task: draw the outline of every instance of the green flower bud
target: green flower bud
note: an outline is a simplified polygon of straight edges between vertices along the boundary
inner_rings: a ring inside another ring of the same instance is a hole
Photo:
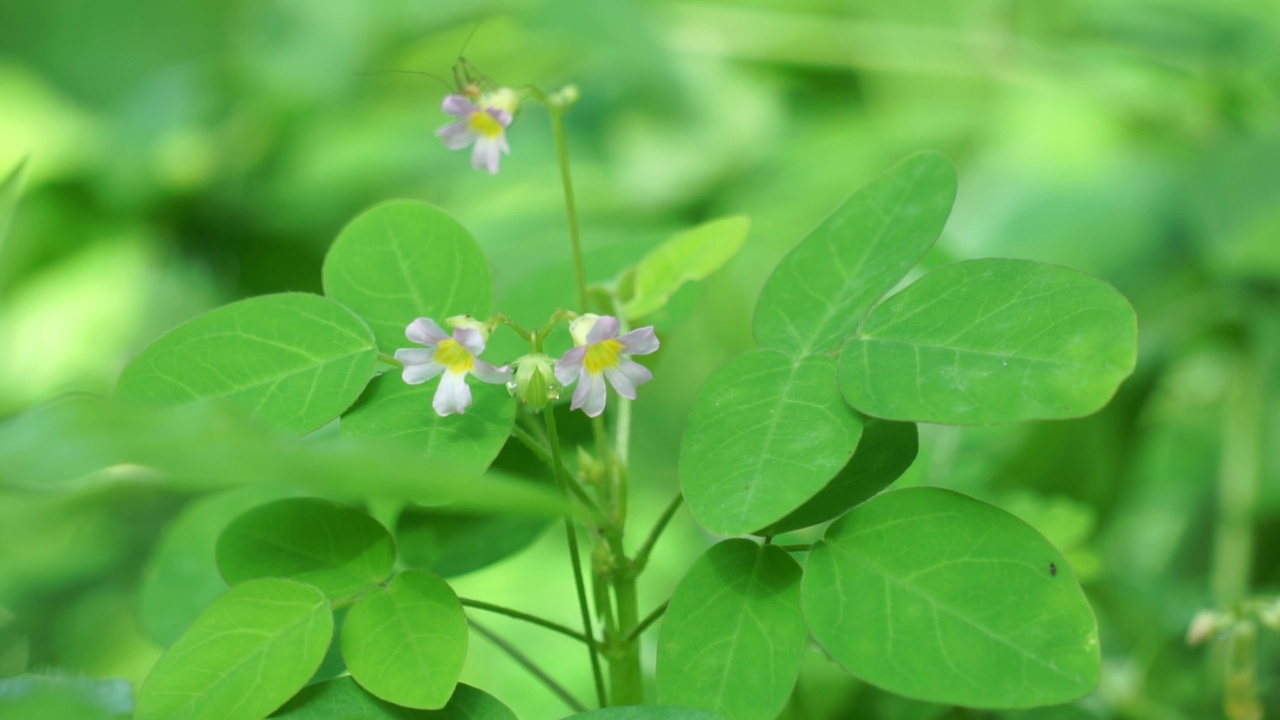
[[[555,359],[545,354],[537,353],[524,356],[514,361],[515,373],[514,380],[516,394],[522,402],[536,410],[541,410],[559,397],[559,386],[556,382],[554,373]]]

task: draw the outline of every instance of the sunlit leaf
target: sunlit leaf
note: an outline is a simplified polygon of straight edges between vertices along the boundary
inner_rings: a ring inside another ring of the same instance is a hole
[[[859,442],[862,429],[860,417],[840,401],[835,383],[835,362],[829,357],[808,357],[796,360],[776,351],[754,351],[736,357],[713,373],[696,397],[684,435],[679,468],[681,486],[692,513],[705,528],[722,535],[745,534],[779,520],[812,498],[847,464]]]
[[[336,302],[316,295],[292,293],[251,298],[215,309],[176,328],[149,345],[124,369],[115,392],[121,398],[167,408],[207,399],[228,399],[276,428],[297,433],[309,432],[334,419],[353,403],[372,375],[377,355],[372,336],[360,319]]]
[[[459,683],[446,706],[437,710],[418,710],[395,705],[379,699],[367,692],[348,676],[317,684],[306,688],[272,717],[296,720],[516,720],[516,715],[496,698],[472,686]]]
[[[838,346],[856,327],[873,303],[896,285],[935,242],[947,220],[956,194],[955,171],[944,157],[931,151],[910,156],[852,195],[792,250],[775,269],[762,291],[755,311],[754,332],[759,345],[797,356],[826,352]]]
[[[861,679],[895,693],[922,700],[974,707],[1013,708],[1065,702],[1092,692],[1099,676],[1098,628],[1090,606],[1063,556],[1033,528],[998,508],[957,493],[935,488],[913,488],[885,493],[861,505],[833,524],[809,556],[803,582],[803,605],[811,633],[833,658]]]
[[[633,293],[622,310],[630,319],[638,319],[663,307],[674,293],[687,282],[705,278],[728,262],[740,249],[746,238],[750,222],[745,216],[735,216],[711,221],[680,233],[650,251],[637,265],[633,282]]]
[[[869,499],[899,478],[915,460],[918,448],[918,433],[915,424],[881,420],[876,418],[864,418],[862,437],[850,461],[825,487],[802,506],[777,522],[752,534],[764,536],[771,536],[819,524],[835,518],[849,509]]]
[[[725,720],[725,716],[712,711],[661,705],[641,705],[603,708],[573,715],[563,720]]]
[[[782,710],[796,682],[807,634],[800,606],[800,567],[786,552],[774,546],[761,546],[746,539],[731,539],[714,546],[695,563],[677,587],[665,614],[658,645],[657,686],[659,702],[715,710],[731,720],[771,720]]]
[[[26,160],[24,158],[0,183],[0,252],[3,251],[5,240],[18,204],[25,177]]]
[[[67,676],[26,674],[0,680],[0,716],[7,720],[60,720],[64,719],[85,720],[125,720],[130,717],[133,707],[132,688],[124,680],[102,680]]]
[[[890,419],[959,424],[976,424],[1079,417],[1097,411],[1111,398],[1120,382],[1133,371],[1136,355],[1136,316],[1130,303],[1110,285],[1082,273],[1062,267],[1021,260],[989,259],[955,263],[932,271],[873,310],[842,351],[839,366],[840,389],[851,405],[865,414]]]
[[[440,322],[451,315],[468,314],[482,318],[491,312],[492,292],[488,262],[468,231],[442,210],[420,201],[394,200],[369,208],[343,228],[327,254],[323,269],[324,293],[348,306],[366,321],[373,330],[379,347],[386,353],[410,345],[404,335],[406,327],[417,317],[428,317]]]
[[[276,709],[301,689],[322,662],[334,627],[328,601],[318,589],[286,579],[253,580],[232,589],[213,603],[162,657],[139,691],[135,720],[258,720]]]
[[[394,566],[396,554],[391,534],[367,514],[354,508],[318,498],[293,498],[279,500],[255,508],[239,516],[227,526],[217,542],[217,565],[224,578],[233,585],[248,580],[270,577],[288,578],[314,586],[334,600],[342,599],[372,587],[386,578]]]
[[[435,710],[444,706],[453,692],[465,660],[468,641],[468,629],[461,603],[447,583],[426,571],[410,570],[397,575],[385,588],[379,588],[362,597],[349,612],[342,633],[342,651],[351,674],[364,689],[384,700],[407,707]]]

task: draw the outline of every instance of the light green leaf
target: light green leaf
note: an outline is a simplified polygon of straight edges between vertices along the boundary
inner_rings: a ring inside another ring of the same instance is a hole
[[[367,514],[354,508],[318,498],[292,498],[278,500],[248,511],[231,522],[219,538],[217,545],[217,565],[224,578],[233,585],[257,578],[284,577],[315,586],[333,601],[347,598],[380,583],[391,573],[396,557],[394,542],[389,532]]]
[[[837,347],[855,328],[874,302],[894,287],[932,246],[946,223],[956,192],[955,171],[943,156],[932,151],[910,156],[855,193],[796,246],[778,265],[762,290],[755,312],[754,335],[761,346],[797,356],[822,353]]]
[[[364,689],[384,700],[407,707],[423,709],[437,709],[444,706],[453,692],[465,660],[468,641],[468,629],[461,603],[447,583],[426,571],[410,570],[397,575],[388,585],[364,596],[349,612],[342,632],[342,650],[351,674]]]
[[[676,588],[664,617],[658,646],[657,687],[659,702],[718,711],[731,720],[772,720],[782,710],[796,682],[807,635],[800,605],[800,566],[784,551],[774,546],[761,546],[745,539],[730,539],[715,545],[692,566]]]
[[[286,579],[253,580],[230,590],[210,606],[156,664],[139,692],[135,720],[258,720],[281,706],[305,684],[322,662],[334,627],[328,601],[318,589]]]
[[[895,693],[922,700],[974,707],[1015,708],[1065,702],[1092,692],[1099,675],[1099,648],[1096,622],[1088,602],[1062,555],[1033,528],[998,508],[957,493],[935,488],[913,488],[885,493],[861,505],[833,524],[809,556],[803,583],[804,610],[812,634],[833,658],[861,679]]]
[[[219,535],[233,519],[251,508],[289,493],[275,486],[252,485],[199,499],[187,506],[170,525],[154,548],[143,572],[139,595],[140,615],[143,628],[152,639],[164,646],[170,646],[185,631],[204,609],[229,588],[217,569],[215,550]]]
[[[676,291],[687,282],[705,278],[728,262],[740,249],[746,238],[750,223],[746,216],[735,216],[715,220],[681,232],[655,248],[645,255],[635,269],[633,293],[622,310],[628,318],[635,320],[662,308]]]
[[[847,464],[859,442],[862,426],[860,418],[840,401],[835,383],[835,361],[827,357],[808,357],[796,360],[778,352],[765,350],[739,355],[714,372],[696,397],[684,435],[679,468],[682,491],[695,518],[710,531],[724,535],[744,534],[780,520],[812,498]]]
[[[724,720],[725,716],[711,711],[669,706],[651,705],[641,705],[639,706],[630,706],[603,708],[573,715],[563,720]]]
[[[866,414],[888,419],[957,424],[977,424],[1080,417],[1097,411],[1111,398],[1120,382],[1132,372],[1136,358],[1136,316],[1128,300],[1111,286],[1095,278],[1067,268],[1022,260],[989,259],[961,262],[938,268],[875,308],[841,352],[839,367],[840,388],[851,406]]]
[[[26,173],[25,172],[27,162],[25,159],[16,166],[0,184],[0,252],[3,251],[5,241],[15,213],[24,183]]]
[[[439,416],[432,407],[432,399],[437,387],[436,381],[421,385],[409,385],[403,382],[398,373],[388,373],[372,381],[364,394],[342,421],[342,432],[349,436],[379,440],[394,440],[430,458],[448,461],[460,468],[481,472],[491,464],[510,436],[515,417],[515,402],[503,386],[486,384],[471,380],[473,403],[463,415]]]
[[[876,418],[864,418],[862,437],[850,461],[825,487],[802,506],[777,522],[751,534],[763,536],[772,536],[819,524],[835,518],[857,505],[869,499],[890,485],[906,471],[915,460],[918,449],[918,432],[915,424],[881,420]]]
[[[374,206],[353,219],[339,234],[326,256],[322,272],[325,294],[350,307],[368,323],[377,338],[378,346],[385,352],[412,345],[405,339],[405,328],[417,317],[428,317],[442,323],[445,317],[466,313],[484,319],[492,310],[492,293],[489,267],[484,255],[467,230],[445,212],[421,201],[395,200]]]
[[[130,717],[133,707],[132,688],[124,680],[100,680],[69,676],[26,674],[0,680],[0,716],[7,720],[125,720]]]
[[[289,293],[251,298],[215,309],[176,328],[152,343],[125,368],[115,391],[120,398],[168,408],[201,400],[225,398],[248,410],[273,427],[296,433],[311,432],[338,416],[353,403],[372,375],[377,353],[370,330],[346,308],[323,297],[300,293]]]
[[[348,676],[313,685],[305,689],[272,717],[298,720],[516,720],[516,715],[496,698],[472,686],[459,683],[446,706],[437,710],[422,710],[405,708],[379,699],[367,692]]]

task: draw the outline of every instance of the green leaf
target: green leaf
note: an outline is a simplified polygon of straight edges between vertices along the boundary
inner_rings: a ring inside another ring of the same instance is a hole
[[[25,159],[18,163],[3,181],[0,181],[0,252],[3,251],[5,241],[15,213],[24,183],[27,160]]]
[[[329,603],[318,589],[286,579],[257,579],[233,588],[210,606],[157,663],[139,692],[135,720],[258,720],[279,707],[303,687],[321,663],[334,628]]]
[[[928,701],[984,708],[1015,708],[1066,702],[1092,692],[1099,675],[1099,646],[1095,616],[1063,556],[1033,528],[1000,509],[957,493],[936,488],[912,488],[885,493],[859,506],[831,526],[809,556],[803,583],[804,610],[813,636],[834,659],[859,678],[897,694]]]
[[[444,577],[454,577],[491,565],[525,548],[540,536],[550,523],[549,519],[472,514],[416,506],[407,508],[400,515],[395,534],[402,561],[406,566],[425,569]]]
[[[629,319],[635,320],[662,308],[676,291],[687,282],[705,278],[728,262],[739,250],[745,241],[750,224],[749,219],[743,215],[714,220],[684,231],[664,242],[645,255],[635,269],[633,293],[622,310]]]
[[[573,715],[563,720],[724,720],[725,716],[711,711],[669,706],[648,705],[603,708]]]
[[[333,601],[346,598],[379,584],[392,572],[396,556],[394,542],[389,532],[367,514],[354,508],[318,498],[293,498],[275,501],[248,511],[231,522],[219,538],[217,546],[217,565],[224,578],[233,585],[256,578],[285,577],[315,586]]]
[[[835,518],[885,489],[904,473],[915,460],[918,449],[918,432],[915,424],[881,420],[876,418],[864,418],[862,438],[850,461],[831,482],[802,506],[777,522],[751,534],[763,536],[772,536],[819,524]]]
[[[398,373],[387,373],[373,380],[364,394],[342,421],[342,432],[347,435],[378,440],[395,440],[431,458],[448,461],[460,468],[481,472],[491,464],[510,436],[515,417],[515,402],[503,386],[486,384],[471,380],[473,403],[465,414],[441,417],[432,408],[432,399],[437,386],[435,381],[421,385],[409,385],[403,382]]]
[[[841,352],[839,367],[840,388],[849,403],[863,413],[889,419],[958,424],[976,424],[1079,417],[1097,411],[1111,398],[1120,382],[1132,372],[1136,357],[1136,316],[1128,300],[1110,285],[1073,269],[1021,260],[991,259],[961,262],[938,268],[875,308]]]
[[[409,570],[398,575],[384,588],[377,589],[363,597],[349,612],[342,634],[342,650],[351,674],[364,689],[384,700],[411,708],[436,709],[444,706],[453,692],[465,660],[468,641],[468,628],[461,604],[448,583],[425,571]]]
[[[170,646],[191,625],[204,609],[229,588],[217,568],[215,550],[219,535],[235,517],[265,502],[279,498],[288,492],[277,487],[254,485],[202,498],[188,505],[169,526],[155,546],[144,570],[139,593],[140,617],[143,628],[150,637],[163,646]]]
[[[127,720],[133,708],[132,688],[124,680],[100,680],[65,676],[25,674],[10,678],[0,679],[0,716],[8,720]]]
[[[773,546],[762,546],[745,539],[732,539],[716,544],[695,563],[676,588],[664,617],[658,646],[657,689],[659,702],[718,711],[731,720],[772,720],[782,710],[796,682],[807,636],[800,604],[800,567],[785,551]]]
[[[388,353],[411,344],[405,339],[405,328],[417,317],[428,317],[442,323],[446,317],[463,314],[486,318],[493,307],[490,273],[485,256],[465,228],[443,211],[422,201],[394,200],[369,208],[344,227],[326,255],[322,273],[325,293],[351,308],[372,327],[380,348]]]
[[[810,357],[794,360],[777,351],[750,351],[731,360],[713,373],[696,397],[684,435],[679,466],[681,486],[692,513],[705,528],[721,535],[744,534],[782,519],[814,496],[847,464],[859,442],[862,429],[860,417],[840,401],[835,383],[835,361],[827,357]]]
[[[248,410],[272,426],[290,432],[305,433],[324,425],[350,407],[372,376],[377,354],[370,331],[355,315],[330,299],[302,293],[288,293],[251,298],[215,309],[176,328],[152,343],[124,369],[116,389],[118,397],[160,407],[178,406],[200,400],[225,398]]]
[[[516,715],[500,701],[482,690],[460,683],[446,705],[438,710],[421,710],[405,708],[376,698],[360,687],[350,676],[314,685],[305,689],[272,717],[296,720],[516,720]]]
[[[946,223],[956,192],[955,171],[941,154],[926,151],[907,158],[850,197],[784,257],[763,288],[755,310],[754,335],[761,346],[798,356],[826,352],[838,346],[855,328],[874,302],[894,287],[932,246]]]

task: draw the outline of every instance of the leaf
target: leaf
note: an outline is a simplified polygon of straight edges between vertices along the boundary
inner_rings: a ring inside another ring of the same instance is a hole
[[[355,311],[372,327],[379,347],[388,353],[411,344],[405,339],[405,328],[417,317],[429,317],[441,323],[446,317],[463,313],[487,318],[492,306],[492,289],[487,259],[466,229],[442,210],[420,201],[392,200],[367,209],[342,229],[325,258],[322,273],[325,293]]]
[[[133,709],[132,689],[127,681],[119,680],[101,680],[66,676],[26,674],[0,680],[0,716],[8,720],[61,720],[65,718],[77,720],[127,720]]]
[[[402,561],[406,566],[428,570],[444,577],[458,576],[489,566],[525,548],[540,536],[549,524],[549,519],[470,514],[423,507],[408,507],[402,513],[396,528],[396,537]]]
[[[950,213],[956,192],[955,171],[943,156],[932,151],[912,155],[854,194],[821,223],[782,260],[764,286],[755,310],[754,335],[761,346],[797,356],[822,353],[837,347],[855,328],[875,301],[893,288],[924,255],[940,234]]]
[[[0,183],[0,252],[3,251],[5,241],[14,216],[25,180],[27,160],[25,159],[16,165]]]
[[[739,250],[745,241],[750,224],[746,216],[733,216],[708,222],[682,232],[667,240],[646,254],[635,268],[634,291],[622,310],[629,319],[635,320],[662,308],[676,291],[687,282],[705,278],[728,262]]]
[[[217,565],[224,578],[233,585],[257,578],[284,577],[315,586],[332,600],[344,599],[374,586],[385,579],[392,571],[396,557],[394,542],[389,532],[367,514],[354,508],[318,498],[289,498],[275,501],[248,511],[231,522],[219,538],[217,546]]]
[[[140,617],[143,628],[150,637],[164,647],[174,643],[208,605],[229,588],[217,568],[215,550],[219,535],[234,518],[258,505],[288,493],[277,487],[254,485],[202,498],[188,505],[171,523],[153,549],[144,569],[139,594]]]
[[[0,678],[16,675],[22,672],[26,669],[29,657],[29,637],[13,613],[4,607],[0,605]]]
[[[500,701],[482,690],[460,683],[446,705],[438,710],[415,710],[388,703],[371,695],[359,686],[351,677],[347,676],[308,687],[272,717],[293,720],[407,720],[516,720],[516,715]]]
[[[563,720],[724,720],[724,715],[710,711],[668,706],[648,705],[609,707],[572,715]]]
[[[273,427],[299,434],[313,431],[339,415],[353,403],[373,374],[377,353],[370,331],[357,317],[337,303],[319,296],[297,292],[251,298],[215,309],[181,325],[149,345],[124,370],[115,391],[118,397],[155,406],[172,407],[207,399],[224,398],[248,410]]]
[[[803,583],[803,604],[811,633],[831,656],[857,677],[897,694],[928,701],[982,708],[1016,708],[1065,702],[1092,692],[1099,675],[1099,644],[1094,614],[1062,555],[1034,529],[1000,509],[954,492],[935,488],[912,488],[885,493],[859,506],[831,526],[809,556]]]
[[[861,419],[839,400],[835,380],[835,362],[829,357],[807,357],[795,361],[780,352],[750,351],[731,360],[713,373],[696,397],[684,435],[679,464],[681,486],[692,513],[705,528],[721,535],[744,534],[782,519],[814,496],[846,465],[857,446],[862,431]]]
[[[461,603],[447,583],[432,574],[416,569],[398,574],[385,588],[379,588],[364,596],[349,612],[342,634],[342,650],[351,674],[364,689],[384,700],[406,707],[435,710],[444,706],[453,692],[465,660],[468,641],[468,629]]]
[[[460,468],[481,472],[491,464],[510,436],[515,417],[515,402],[502,385],[490,385],[471,380],[474,402],[465,414],[440,417],[431,406],[436,384],[407,385],[397,373],[383,375],[371,382],[365,393],[342,421],[342,432],[349,436],[379,440],[395,440],[430,458],[448,461]]]
[[[888,419],[957,424],[978,424],[1079,417],[1097,411],[1111,398],[1120,382],[1132,372],[1136,358],[1136,315],[1123,295],[1100,280],[1067,268],[1022,260],[990,259],[956,263],[936,269],[874,309],[840,354],[839,385],[849,404],[866,414]]]
[[[760,546],[746,539],[730,539],[717,544],[698,560],[677,586],[664,617],[658,645],[657,690],[659,702],[715,710],[731,720],[772,720],[782,710],[796,682],[807,637],[800,605],[800,566],[783,551],[775,546]]]
[[[286,579],[262,579],[240,584],[214,602],[160,659],[139,691],[135,719],[140,720],[258,720],[273,711],[299,691],[321,663],[334,627],[328,601],[318,589]]]
[[[773,536],[826,522],[869,499],[890,485],[904,473],[915,460],[918,449],[918,432],[915,424],[881,420],[876,418],[864,418],[862,439],[847,465],[815,496],[781,520],[751,534],[763,536]]]

